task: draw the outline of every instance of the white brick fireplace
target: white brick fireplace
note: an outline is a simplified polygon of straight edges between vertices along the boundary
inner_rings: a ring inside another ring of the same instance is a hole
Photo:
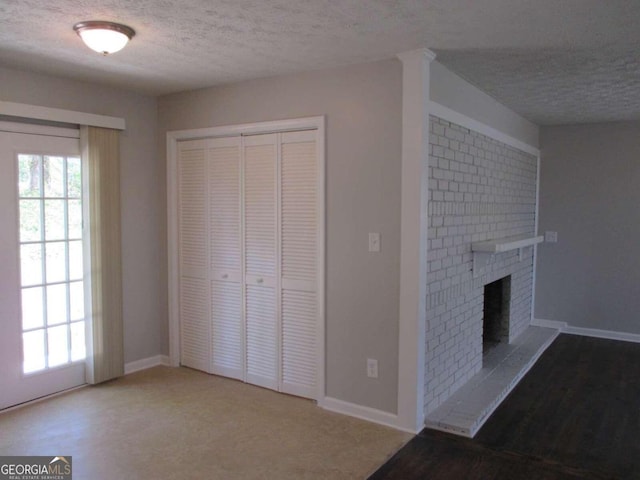
[[[403,65],[402,158],[398,400],[398,413],[396,423],[411,431],[419,430],[425,425],[471,437],[556,336],[557,329],[531,326],[534,281],[535,245],[543,239],[537,235],[538,147],[538,127],[502,105],[437,62],[432,51],[416,50],[399,55]],[[485,286],[501,279],[507,279],[497,290],[497,326],[487,334],[493,341],[483,349],[483,321],[485,306]]]
[[[509,277],[507,330],[503,337],[510,343],[530,325],[533,282],[533,247],[527,246],[493,254],[484,254],[475,271],[472,244],[508,238],[531,238],[535,236],[536,193],[537,187],[537,160],[535,156],[438,117],[431,115],[429,170],[427,304],[425,376],[425,411],[427,415],[449,398],[483,368],[483,310],[485,286],[499,279]]]

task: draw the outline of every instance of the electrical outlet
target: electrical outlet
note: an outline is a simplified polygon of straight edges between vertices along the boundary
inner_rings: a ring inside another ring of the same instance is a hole
[[[372,359],[368,358],[367,361],[367,376],[370,378],[378,378],[378,362],[376,359]]]

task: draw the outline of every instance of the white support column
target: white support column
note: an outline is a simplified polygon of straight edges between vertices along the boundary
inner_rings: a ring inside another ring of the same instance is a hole
[[[427,215],[428,190],[429,122],[429,91],[430,63],[435,57],[434,53],[425,49],[398,54],[403,66],[402,170],[401,225],[401,249],[399,337],[398,423],[401,428],[417,432],[424,428],[424,393],[426,309],[427,241],[428,220]]]

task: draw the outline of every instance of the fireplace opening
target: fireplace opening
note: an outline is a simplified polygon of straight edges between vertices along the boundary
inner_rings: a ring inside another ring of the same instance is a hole
[[[484,286],[483,332],[483,355],[502,342],[508,343],[509,337],[509,329],[511,286],[511,276],[507,276]]]

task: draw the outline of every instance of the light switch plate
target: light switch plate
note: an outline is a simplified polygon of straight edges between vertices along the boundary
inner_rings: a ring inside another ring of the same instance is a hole
[[[548,243],[557,243],[558,239],[558,233],[555,231],[546,231],[544,236],[545,238],[545,242]]]
[[[377,359],[372,359],[368,358],[367,361],[367,376],[370,378],[378,378],[378,363]]]
[[[380,233],[369,233],[369,252],[380,252],[381,247],[380,242],[381,242],[380,237]]]

